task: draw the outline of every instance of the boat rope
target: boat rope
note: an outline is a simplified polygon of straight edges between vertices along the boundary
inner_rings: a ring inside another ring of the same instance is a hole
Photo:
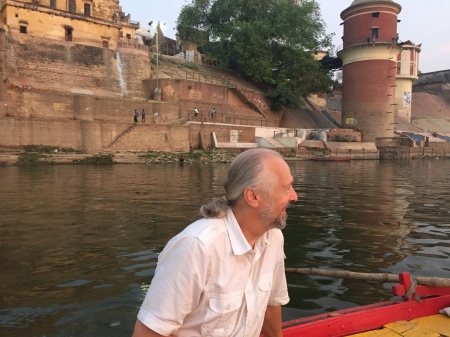
[[[406,300],[413,296],[414,300],[418,303],[422,302],[421,301],[419,296],[416,292],[417,283],[416,279],[412,274],[411,276],[411,286],[403,297]]]

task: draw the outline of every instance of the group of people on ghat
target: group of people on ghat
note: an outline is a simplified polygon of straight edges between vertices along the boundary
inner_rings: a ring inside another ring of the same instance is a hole
[[[214,199],[200,208],[201,218],[188,226],[180,233],[171,239],[159,255],[156,270],[145,298],[138,312],[133,337],[175,336],[183,337],[213,336],[256,337],[263,333],[265,337],[282,337],[281,306],[289,302],[285,271],[284,237],[281,231],[286,225],[287,214],[286,210],[291,203],[297,201],[297,195],[293,187],[293,179],[289,167],[280,154],[273,150],[257,148],[248,150],[238,155],[231,164],[223,184],[225,192],[224,196]]]
[[[144,123],[146,122],[146,114],[145,109],[142,109],[141,116],[141,122]],[[138,122],[139,114],[137,110],[138,109],[135,109],[134,116],[134,123],[137,124]]]
[[[210,119],[212,120],[216,119],[215,118],[216,111],[215,108],[212,108],[210,112]],[[197,118],[199,114],[199,112],[197,108],[198,107],[194,107],[193,114],[194,112],[194,117]]]

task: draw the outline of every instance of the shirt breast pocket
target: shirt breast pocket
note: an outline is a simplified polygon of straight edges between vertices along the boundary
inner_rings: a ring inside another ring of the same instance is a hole
[[[243,293],[237,292],[232,293],[220,294],[212,294],[209,299],[204,323],[202,327],[202,334],[206,336],[215,336],[219,337],[231,335],[234,330],[235,329],[239,313],[243,300]]]
[[[272,289],[273,281],[273,274],[271,273],[266,273],[261,276],[258,286],[257,298],[258,304],[258,315],[260,316],[264,316],[267,306],[271,289]]]

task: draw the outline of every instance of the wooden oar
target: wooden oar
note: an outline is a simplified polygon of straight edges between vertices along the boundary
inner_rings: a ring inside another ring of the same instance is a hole
[[[336,278],[351,279],[365,280],[370,281],[393,282],[399,282],[399,278],[398,275],[386,273],[366,273],[345,271],[335,270],[328,270],[312,268],[286,268],[285,270],[287,274],[292,274],[313,275]],[[432,287],[450,287],[450,279],[445,278],[429,277],[415,277],[417,284],[420,285]]]

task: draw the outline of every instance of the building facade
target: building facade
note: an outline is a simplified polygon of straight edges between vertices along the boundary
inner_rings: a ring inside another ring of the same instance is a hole
[[[397,57],[397,67],[395,91],[395,98],[396,116],[411,124],[412,89],[412,85],[418,78],[419,54],[421,50],[421,45],[416,45],[409,40],[401,44],[403,49]]]
[[[350,6],[341,13],[341,17],[344,21],[343,49],[338,52],[338,56],[343,60],[342,117],[341,124],[342,128],[351,128],[361,131],[363,141],[374,141],[378,138],[394,137],[395,91],[397,63],[397,56],[402,49],[397,40],[397,17],[401,10],[401,6],[391,0],[355,0]]]
[[[86,45],[109,48],[115,50],[117,46],[117,42],[122,25],[118,19],[119,11],[119,0],[23,0],[19,1],[9,0],[0,0],[0,18],[6,29],[13,34],[18,33],[64,41],[69,41]]]

